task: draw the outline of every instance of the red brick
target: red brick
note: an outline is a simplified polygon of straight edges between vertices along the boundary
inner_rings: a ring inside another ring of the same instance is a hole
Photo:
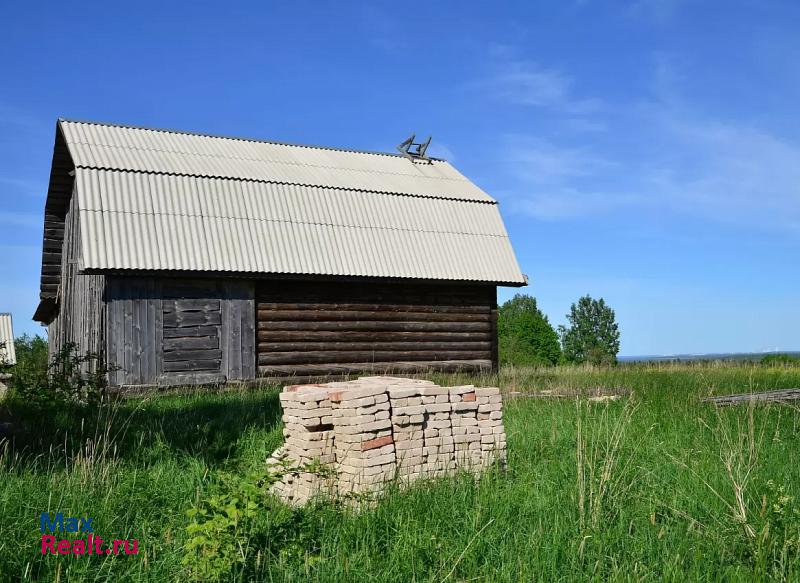
[[[472,393],[466,393],[462,395],[462,401],[465,402],[472,402],[476,401],[476,395],[473,391]]]
[[[363,442],[361,445],[361,451],[367,451],[373,449],[379,448],[393,443],[393,436],[389,435],[389,436],[382,437]]]

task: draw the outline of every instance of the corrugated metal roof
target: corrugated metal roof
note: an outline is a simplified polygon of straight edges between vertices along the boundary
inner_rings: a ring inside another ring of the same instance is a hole
[[[101,270],[127,269],[267,273],[486,281],[516,285],[525,284],[495,202],[445,162],[415,163],[405,157],[184,134],[154,130],[61,121],[61,126],[76,167],[77,205],[80,213],[83,268]]]
[[[0,363],[12,365],[16,363],[13,328],[12,323],[12,316],[8,313],[0,313]]]
[[[62,121],[61,126],[75,165],[79,167],[227,178],[430,197],[495,202],[444,160],[414,162],[402,156],[273,143],[79,122]]]

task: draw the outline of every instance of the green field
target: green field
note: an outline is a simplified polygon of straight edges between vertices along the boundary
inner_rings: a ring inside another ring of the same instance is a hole
[[[800,411],[789,405],[742,406],[720,409],[699,400],[707,395],[800,387],[800,368],[729,363],[692,365],[624,365],[611,369],[569,368],[503,370],[499,378],[472,379],[473,383],[526,393],[548,390],[574,392],[601,387],[626,388],[631,394],[616,401],[598,403],[572,397],[506,399],[505,415],[509,452],[508,471],[494,470],[477,482],[466,475],[419,485],[357,510],[328,502],[293,511],[265,497],[254,520],[243,520],[235,532],[238,558],[225,580],[304,581],[445,581],[712,580],[717,581],[800,580]],[[27,431],[12,444],[0,441],[0,581],[192,581],[193,555],[186,550],[188,510],[213,493],[224,492],[231,477],[263,474],[265,458],[282,441],[277,389],[241,393],[200,393],[132,401],[90,414],[80,410],[26,410],[21,404],[3,412]],[[107,538],[139,539],[139,556],[85,557],[40,556],[39,513],[59,510],[66,515],[93,517],[95,531]],[[461,383],[465,378],[438,376],[436,382]]]

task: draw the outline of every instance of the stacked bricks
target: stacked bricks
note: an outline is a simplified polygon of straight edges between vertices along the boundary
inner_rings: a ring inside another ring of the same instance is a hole
[[[332,383],[328,384],[330,399],[334,406],[333,412],[336,462],[339,475],[339,491],[343,494],[371,491],[393,478],[396,470],[395,446],[391,427],[389,398],[384,384],[366,378],[352,383]]]
[[[334,450],[333,411],[327,388],[320,385],[294,385],[286,388],[279,396],[284,412],[283,416],[285,445],[274,453],[268,463],[290,462],[293,467],[303,466],[310,463],[333,464],[337,458]],[[316,495],[331,489],[331,484],[317,474],[306,472],[296,472],[285,475],[275,486],[276,492],[301,504]]]
[[[392,413],[392,430],[395,440],[395,446],[397,454],[397,474],[402,481],[409,482],[422,477],[425,458],[424,427],[426,416],[426,408],[423,402],[422,391],[433,387],[434,383],[427,381],[413,381],[390,377],[387,389],[389,395]]]
[[[315,473],[299,471],[285,477],[272,488],[274,492],[289,503],[302,504],[317,494],[342,495],[376,491],[394,478],[404,482],[452,474],[460,469],[478,472],[496,462],[505,463],[506,440],[502,420],[502,406],[499,388],[441,387],[430,381],[380,376],[362,378],[352,381],[287,387],[280,395],[284,416],[286,444],[272,455],[271,461],[281,461],[298,466],[312,462],[327,464],[334,472],[335,478],[321,478]]]
[[[476,413],[478,408],[476,397],[476,390],[473,385],[458,387],[450,387],[449,392],[450,403],[452,409],[451,420],[455,446],[455,456],[457,466],[473,470],[480,468],[480,435]]]
[[[454,472],[456,468],[454,443],[451,420],[451,410],[449,389],[445,387],[432,386],[422,389],[422,400],[426,411],[423,429],[424,440],[422,473],[424,477],[438,477]]]
[[[481,467],[487,467],[496,462],[506,464],[506,437],[502,419],[503,415],[501,394],[499,388],[477,388],[475,392],[477,404],[477,422],[480,435],[481,451]]]

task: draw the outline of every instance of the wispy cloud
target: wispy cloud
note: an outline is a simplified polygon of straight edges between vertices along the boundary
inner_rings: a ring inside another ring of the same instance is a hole
[[[476,84],[476,88],[493,98],[504,102],[524,106],[546,108],[562,113],[573,115],[583,115],[597,112],[601,107],[601,101],[591,98],[585,100],[575,96],[573,89],[574,82],[572,78],[557,69],[544,67],[530,61],[501,59],[494,71],[488,78]]]
[[[749,224],[760,228],[774,226],[800,230],[800,144],[777,136],[765,130],[742,124],[709,120],[677,118],[667,112],[661,120],[666,133],[683,152],[683,160],[672,165],[655,168],[646,177],[665,201],[677,206],[684,212],[700,213],[712,218]]]
[[[560,146],[546,139],[516,134],[512,134],[505,137],[504,157],[513,173],[528,183],[548,184],[559,183],[571,179],[595,175],[599,172],[613,170],[618,164],[602,156],[598,155],[589,147],[578,147]]]
[[[580,146],[564,143],[570,137],[561,135],[549,140],[514,135],[507,138],[502,159],[509,164],[508,175],[517,184],[509,201],[512,209],[543,220],[564,220],[609,213],[641,218],[648,212],[659,217],[665,212],[748,226],[762,230],[800,231],[800,143],[758,126],[735,120],[720,119],[693,109],[682,91],[683,79],[668,56],[658,55],[653,71],[653,100],[630,107],[627,115],[611,121],[610,132],[617,131],[628,139],[648,146],[632,152],[616,149],[613,154],[591,139]]]

